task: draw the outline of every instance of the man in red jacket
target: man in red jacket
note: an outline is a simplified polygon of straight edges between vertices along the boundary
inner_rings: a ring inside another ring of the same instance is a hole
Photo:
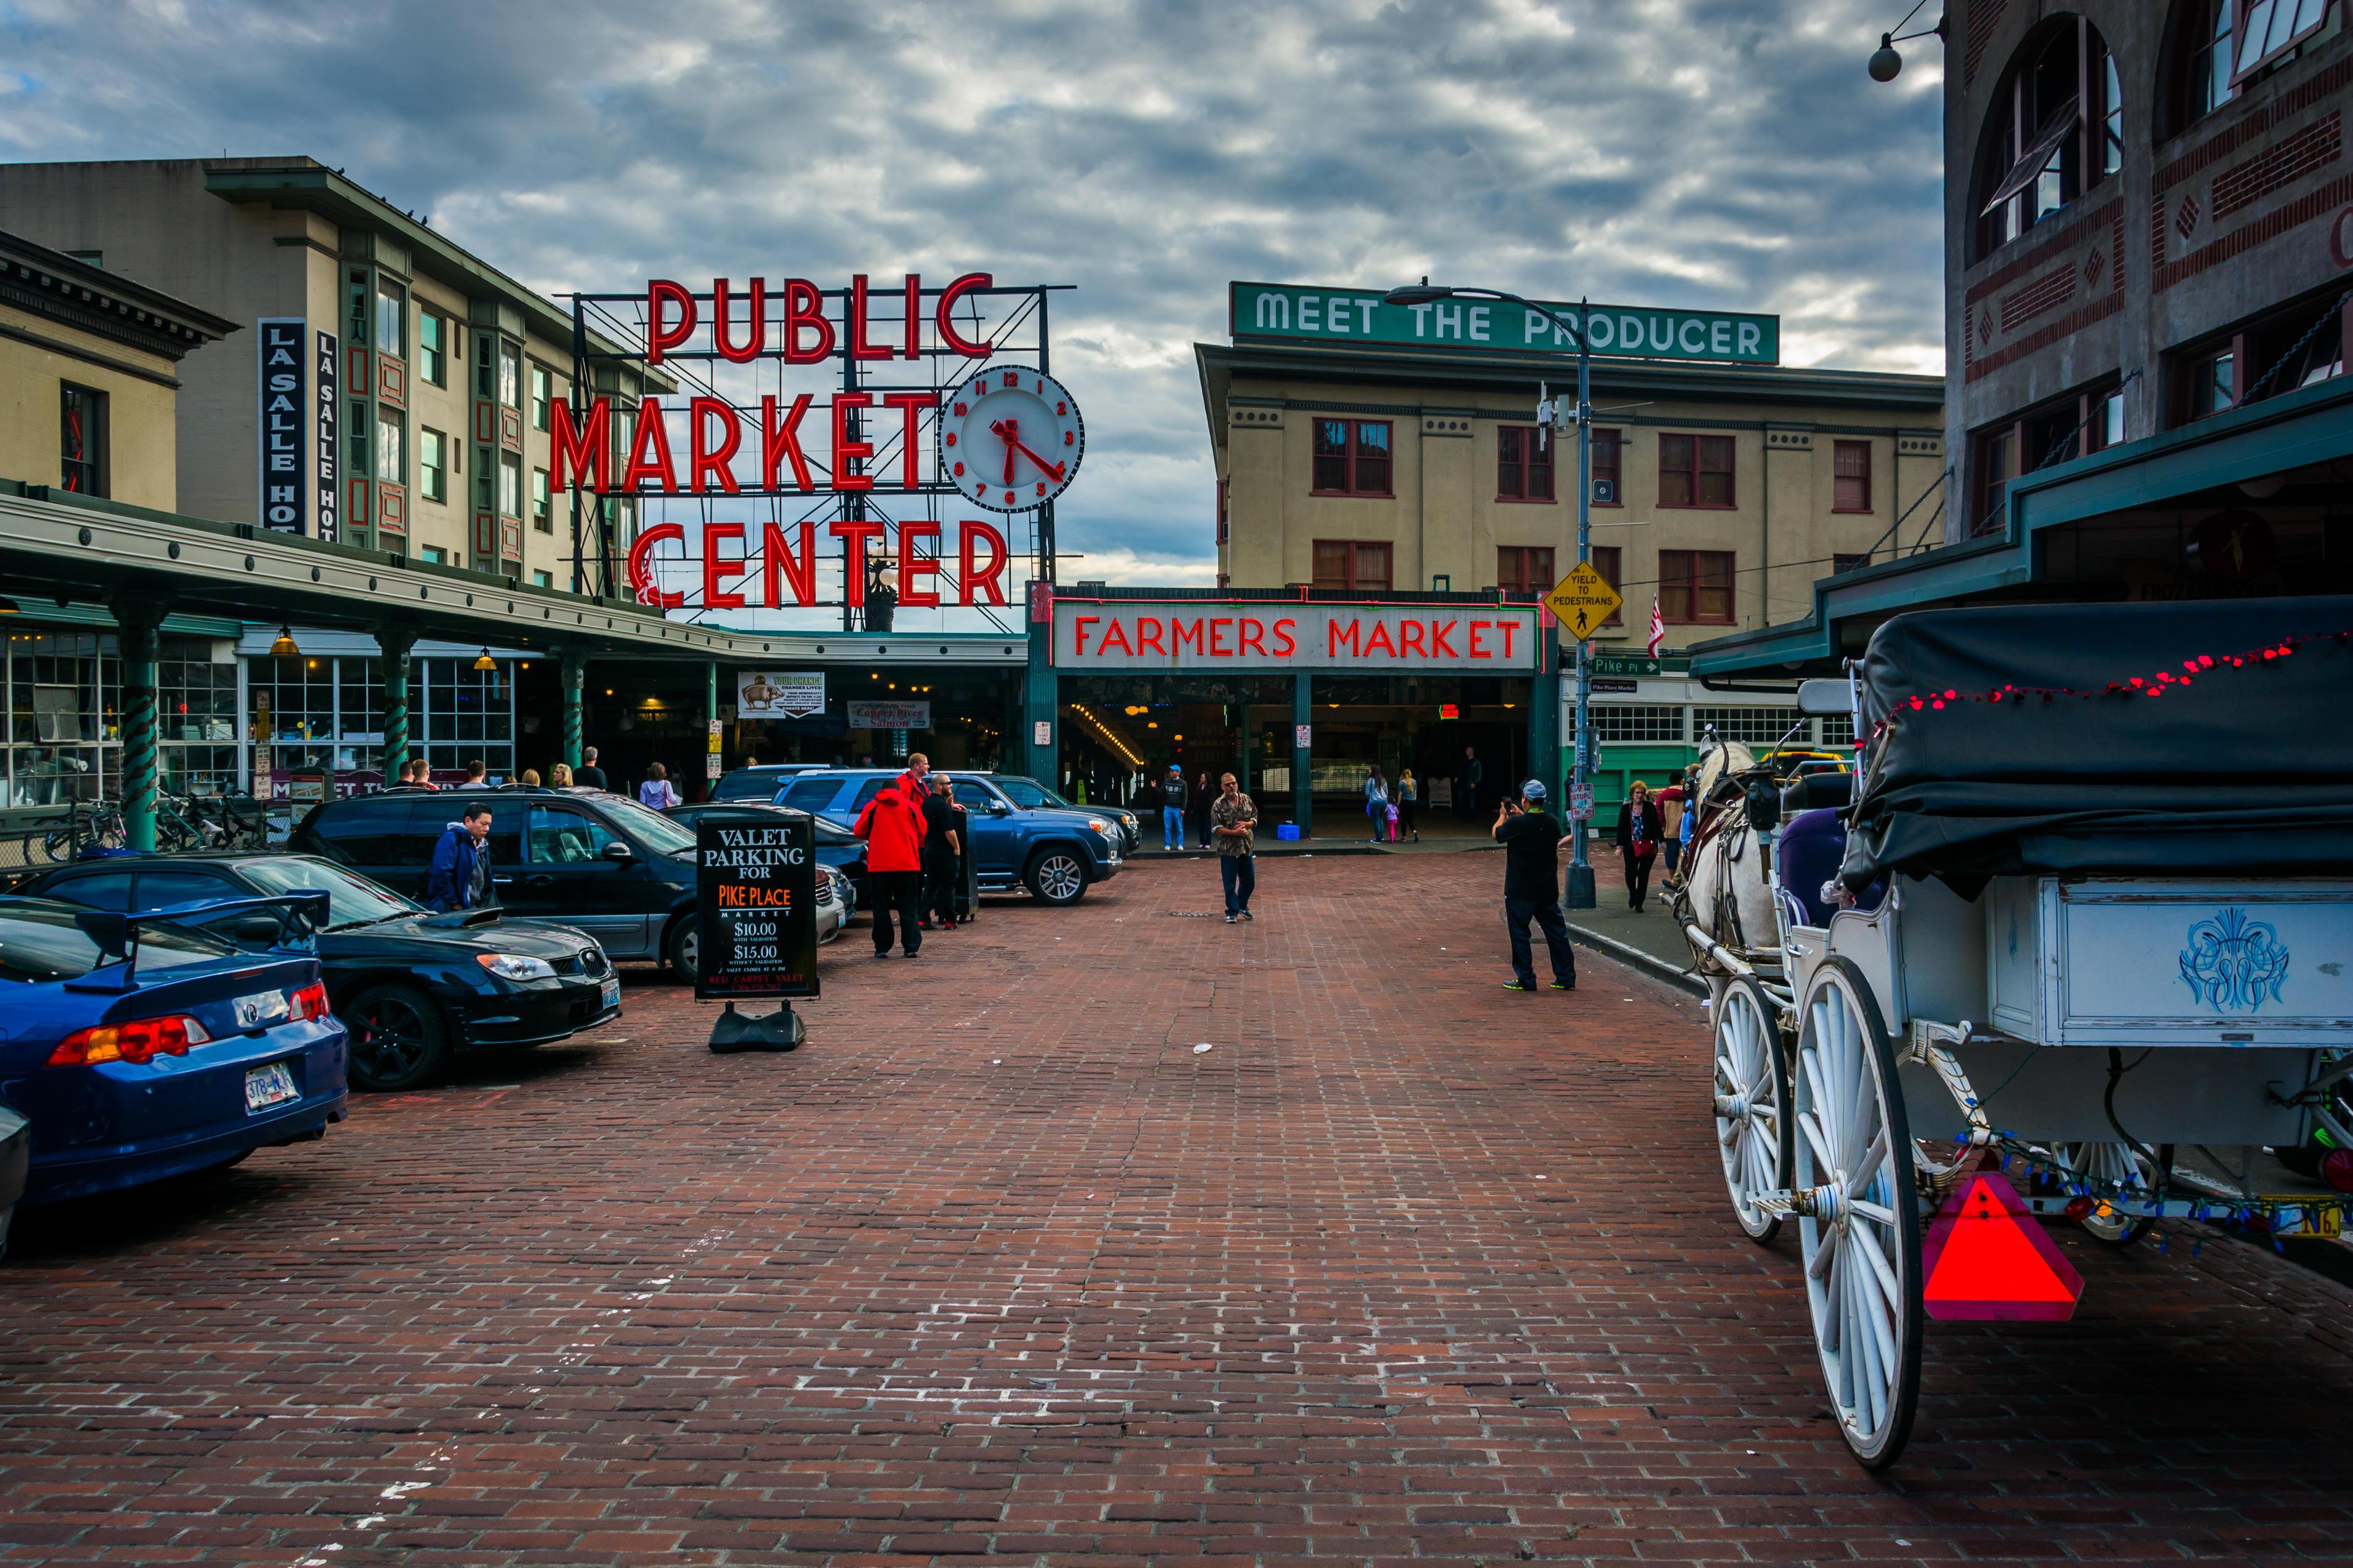
[[[892,916],[897,911],[902,952],[909,959],[919,955],[922,939],[920,931],[921,850],[925,827],[921,808],[921,781],[928,762],[919,754],[911,758],[908,773],[882,788],[860,814],[852,831],[868,845],[867,865],[873,900],[873,931],[875,957],[887,957],[893,941]]]

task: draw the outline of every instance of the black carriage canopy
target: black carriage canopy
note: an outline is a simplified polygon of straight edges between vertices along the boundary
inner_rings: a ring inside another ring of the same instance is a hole
[[[2182,604],[1999,606],[1914,612],[1887,621],[1873,637],[1863,666],[1868,780],[1854,813],[1841,879],[1857,890],[1889,871],[1939,878],[1973,898],[1990,876],[2012,874],[2304,875],[2353,871],[2353,595]]]

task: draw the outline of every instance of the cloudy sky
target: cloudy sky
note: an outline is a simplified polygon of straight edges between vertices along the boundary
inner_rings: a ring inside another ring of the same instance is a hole
[[[1213,575],[1213,474],[1191,343],[1222,337],[1229,279],[1380,286],[1424,276],[1546,296],[1779,312],[1788,363],[1911,371],[1941,368],[1937,44],[1913,44],[1896,85],[1872,84],[1862,60],[1905,7],[1894,0],[1330,0],[1326,4],[976,0],[955,4],[456,0],[303,4],[297,0],[0,0],[0,158],[21,161],[306,153],[348,174],[543,289],[627,289],[649,276],[803,275],[836,288],[851,271],[1076,283],[1055,305],[1056,369],[1088,409],[1088,463],[1060,510],[1064,547],[1088,553],[1083,575],[1175,584]]]

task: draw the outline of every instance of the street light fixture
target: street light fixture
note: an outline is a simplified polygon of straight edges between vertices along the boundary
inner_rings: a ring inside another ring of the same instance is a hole
[[[1577,432],[1577,558],[1580,565],[1590,561],[1592,479],[1590,469],[1591,405],[1586,303],[1581,300],[1574,324],[1554,310],[1513,293],[1488,289],[1432,285],[1426,275],[1419,283],[1389,289],[1383,297],[1386,303],[1398,306],[1418,306],[1465,295],[1514,303],[1545,316],[1573,334],[1577,346],[1578,385],[1575,410],[1555,412],[1555,429],[1574,424]],[[1576,696],[1571,810],[1579,799],[1589,798],[1593,747],[1590,727],[1590,643],[1579,638],[1576,643]],[[1595,875],[1589,857],[1588,820],[1572,818],[1573,852],[1567,879],[1567,905],[1575,910],[1597,906]]]

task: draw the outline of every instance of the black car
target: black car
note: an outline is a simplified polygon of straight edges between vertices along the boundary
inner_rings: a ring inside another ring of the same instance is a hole
[[[289,849],[322,856],[412,898],[422,899],[436,843],[471,803],[487,800],[493,810],[488,846],[495,901],[508,916],[544,920],[593,936],[612,961],[660,961],[690,982],[697,972],[695,834],[691,828],[620,795],[606,792],[510,786],[486,790],[393,790],[329,801],[312,808],[290,835]],[[821,931],[828,914],[821,886],[818,915]]]
[[[392,890],[330,862],[307,855],[222,852],[153,857],[116,857],[72,865],[29,879],[16,889],[98,909],[137,911],[207,900],[315,889],[328,893],[328,924],[314,937],[331,1006],[351,1033],[350,1081],[362,1089],[400,1090],[437,1078],[456,1051],[547,1044],[605,1023],[619,1014],[618,978],[595,942],[562,926],[505,917],[497,909],[435,915]],[[215,932],[246,946],[267,947],[280,937],[277,920],[248,913],[225,915]]]

